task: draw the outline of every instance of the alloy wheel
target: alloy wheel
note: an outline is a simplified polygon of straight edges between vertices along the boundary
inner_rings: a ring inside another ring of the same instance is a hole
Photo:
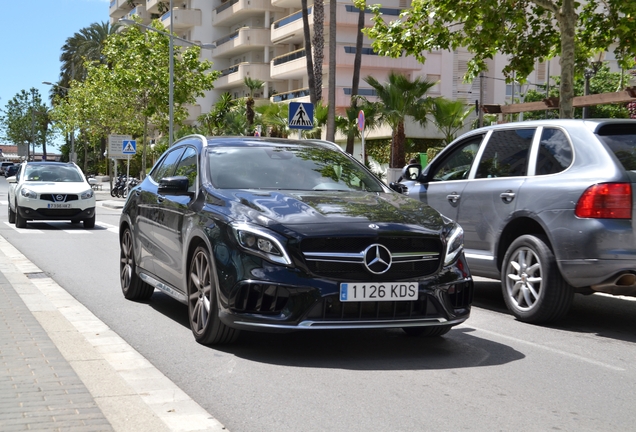
[[[211,307],[214,293],[214,289],[211,278],[210,263],[206,253],[203,249],[199,249],[195,254],[190,267],[189,288],[190,317],[192,330],[196,335],[200,335],[204,333],[211,317]]]
[[[533,308],[539,299],[541,293],[543,281],[542,272],[542,266],[538,256],[531,248],[523,247],[516,250],[512,255],[508,263],[506,271],[506,287],[509,298],[521,311],[527,311]]]

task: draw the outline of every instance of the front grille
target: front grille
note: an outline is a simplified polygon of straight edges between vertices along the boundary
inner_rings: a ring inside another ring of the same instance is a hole
[[[230,306],[234,311],[248,313],[267,313],[276,314],[280,313],[287,304],[289,297],[289,291],[284,287],[270,284],[244,283],[239,288]]]
[[[473,298],[473,291],[474,291],[472,282],[466,282],[452,285],[447,294],[450,303],[455,309],[468,307],[472,304]]]
[[[50,217],[73,217],[81,213],[83,211],[80,209],[54,209],[43,208],[36,210],[40,215]]]
[[[315,238],[303,239],[300,244],[308,269],[315,275],[332,279],[354,281],[397,281],[429,276],[438,270],[442,256],[442,243],[438,236],[401,236],[399,237],[363,237]],[[364,253],[367,248],[375,243],[387,248],[391,255],[391,266],[385,273],[373,273],[366,267]]]
[[[354,321],[377,320],[401,320],[445,317],[440,312],[441,308],[434,299],[426,295],[421,295],[420,299],[412,301],[359,302],[341,302],[338,295],[325,297],[313,307],[306,319],[317,321]]]
[[[41,194],[40,197],[41,200],[49,201],[54,202],[67,202],[74,201],[78,200],[78,195],[74,194]],[[64,198],[60,200],[59,200],[55,198],[59,195]]]

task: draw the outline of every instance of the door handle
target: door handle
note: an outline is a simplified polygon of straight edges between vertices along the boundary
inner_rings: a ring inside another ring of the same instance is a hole
[[[507,191],[500,194],[500,196],[504,202],[512,202],[515,197],[516,194],[514,192],[510,191]]]
[[[460,197],[460,194],[456,193],[452,193],[447,195],[446,199],[452,203],[457,203]]]

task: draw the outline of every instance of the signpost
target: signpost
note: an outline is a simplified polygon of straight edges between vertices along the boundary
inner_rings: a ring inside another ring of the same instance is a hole
[[[313,104],[304,102],[290,102],[289,106],[288,123],[290,129],[299,129],[299,140],[302,136],[300,131],[313,129],[314,109]]]
[[[129,178],[130,154],[135,155],[136,153],[136,140],[132,140],[128,139],[130,140],[122,140],[122,153],[126,155],[127,161],[127,163],[126,187],[127,187]]]

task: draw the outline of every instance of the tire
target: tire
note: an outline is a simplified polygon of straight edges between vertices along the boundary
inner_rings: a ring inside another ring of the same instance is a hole
[[[7,202],[8,212],[8,222],[11,223],[15,223],[16,218],[16,214],[11,208],[10,204],[8,203]]]
[[[129,228],[126,228],[120,239],[120,281],[123,294],[126,299],[139,301],[148,300],[154,292],[154,288],[140,279],[136,272],[136,265],[134,257],[134,250],[132,234]]]
[[[502,265],[501,276],[502,292],[507,306],[514,316],[521,321],[536,324],[544,324],[557,321],[567,315],[573,299],[574,289],[565,281],[560,273],[553,253],[544,237],[529,235],[525,235],[518,238],[511,244],[506,253]]]
[[[95,224],[95,216],[94,214],[92,218],[86,219],[83,220],[83,225],[85,229],[90,229],[94,228]]]
[[[445,326],[435,326],[413,327],[403,327],[402,329],[408,336],[413,337],[439,337],[444,335],[451,330],[452,326],[447,325]]]
[[[17,209],[17,205],[16,207],[15,218],[15,222],[16,228],[26,228],[27,224],[27,223],[26,219],[22,217]]]
[[[188,292],[188,310],[190,326],[196,341],[205,345],[214,345],[231,343],[235,341],[239,334],[239,330],[227,326],[219,319],[217,296],[216,290],[218,285],[215,268],[206,248],[199,246],[195,251],[190,262],[187,292]]]
[[[110,191],[110,193],[111,197],[115,197],[116,195],[116,189],[114,186]]]
[[[128,189],[127,187],[123,189],[121,195],[122,198],[127,198],[128,194]]]

